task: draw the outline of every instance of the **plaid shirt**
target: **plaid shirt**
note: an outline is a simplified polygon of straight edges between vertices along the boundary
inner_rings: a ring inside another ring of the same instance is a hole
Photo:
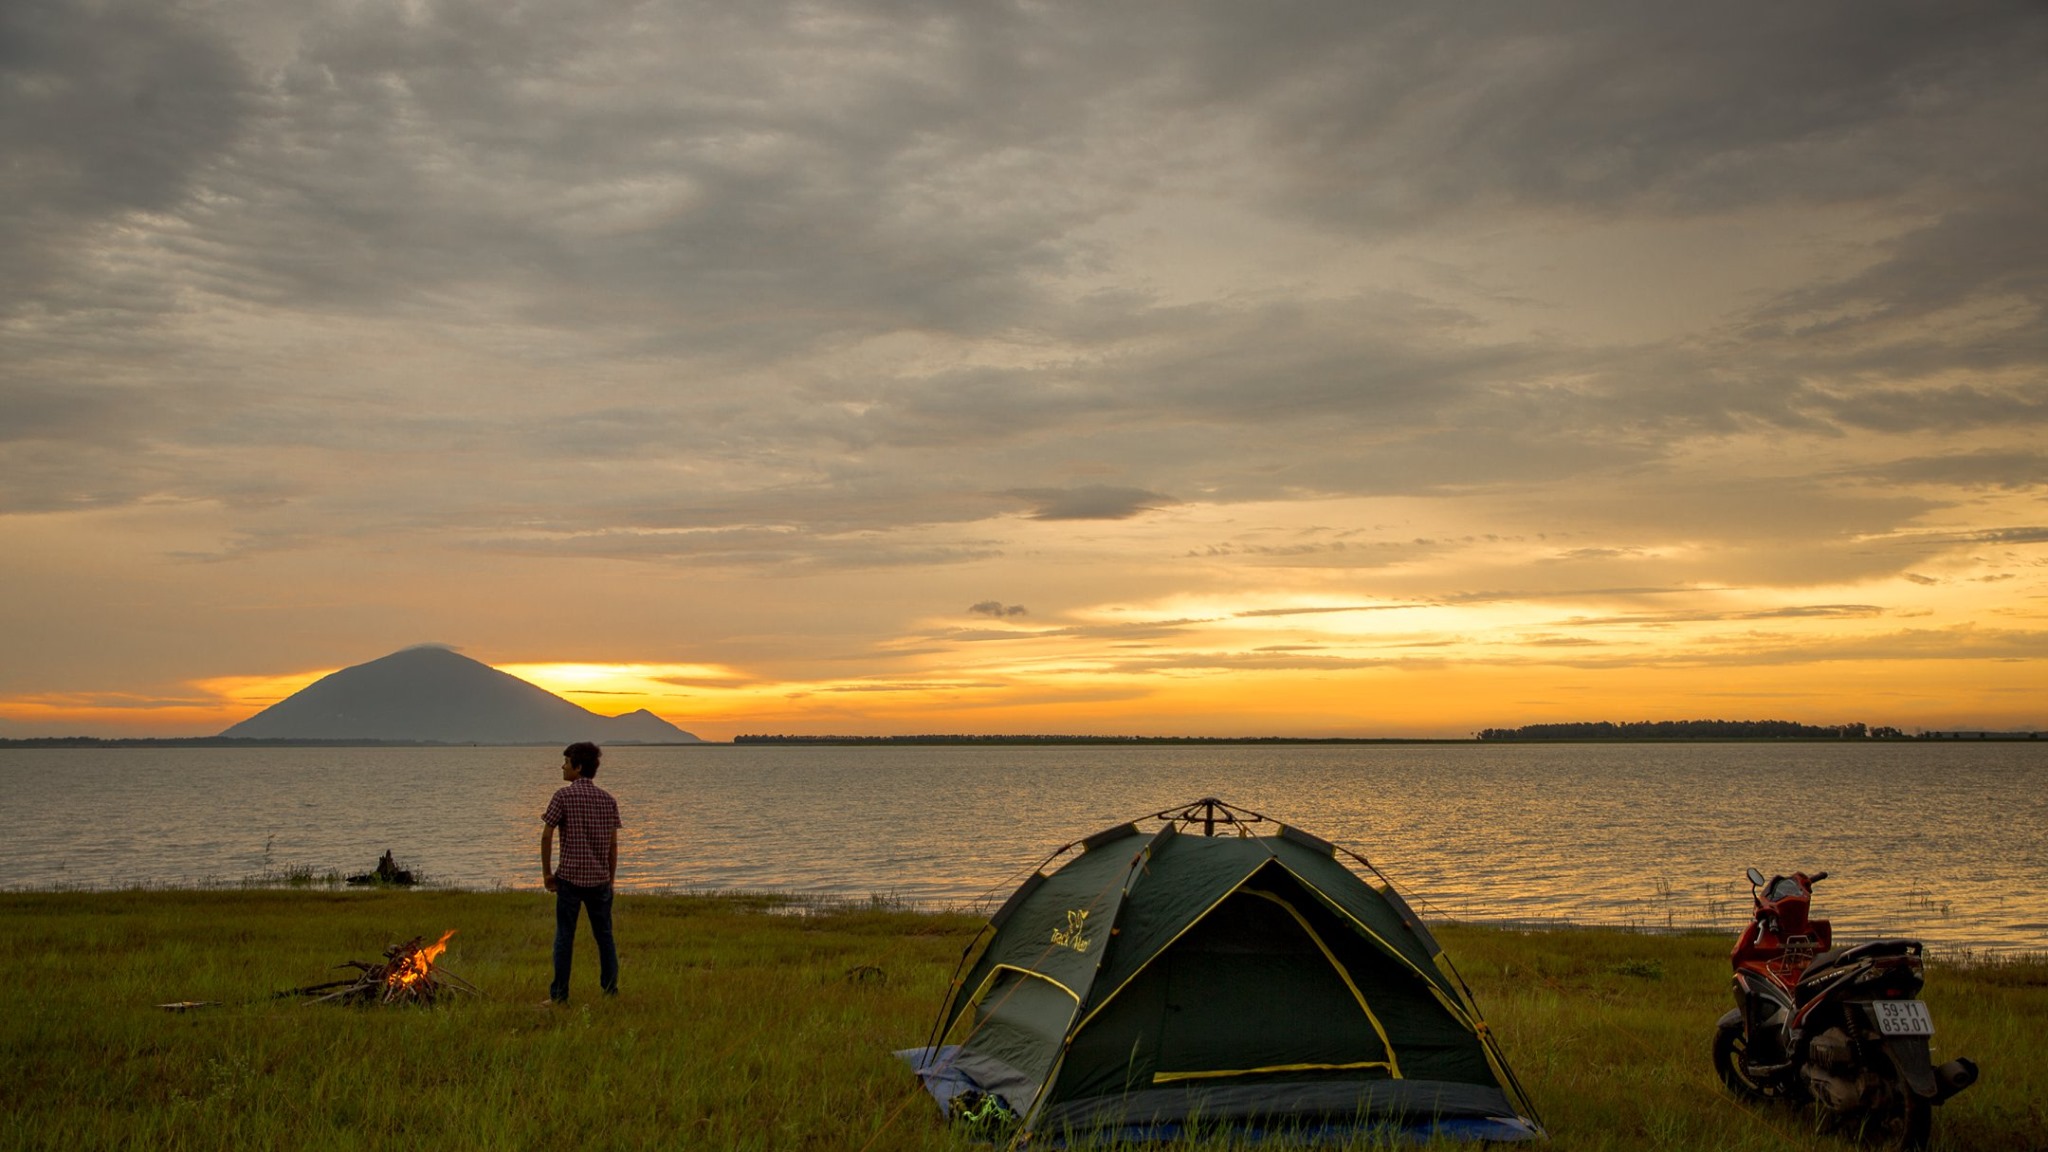
[[[554,793],[543,815],[544,825],[560,829],[561,856],[556,871],[557,877],[581,887],[605,886],[612,881],[606,851],[612,832],[622,826],[614,797],[587,778],[578,778]]]

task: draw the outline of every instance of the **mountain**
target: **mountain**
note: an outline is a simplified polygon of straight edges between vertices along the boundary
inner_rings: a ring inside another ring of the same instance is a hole
[[[561,743],[589,740],[599,743],[697,743],[698,738],[643,709],[615,717],[602,716],[528,682],[444,648],[423,646],[406,649],[329,675],[220,734],[224,737],[273,739],[374,740],[504,744]]]

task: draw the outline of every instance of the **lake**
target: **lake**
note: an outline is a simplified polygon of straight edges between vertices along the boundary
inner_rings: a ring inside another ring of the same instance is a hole
[[[1947,949],[2048,952],[2048,744],[1875,742],[1803,744],[939,747],[708,746],[609,749],[598,782],[618,796],[624,817],[619,884],[628,890],[764,890],[835,899],[888,898],[927,907],[980,908],[1004,895],[1053,849],[1104,827],[1212,796],[1296,826],[1368,857],[1429,917],[1478,921],[1739,929],[1749,908],[1744,869],[1830,871],[1815,901],[1843,941],[1906,933]],[[462,888],[538,887],[539,814],[561,779],[553,748],[0,749],[0,886],[21,889],[244,884],[291,870],[366,872],[386,848],[433,883]]]

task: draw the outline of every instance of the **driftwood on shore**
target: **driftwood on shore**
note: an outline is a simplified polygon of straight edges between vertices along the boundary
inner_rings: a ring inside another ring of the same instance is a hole
[[[412,886],[418,881],[410,870],[399,868],[391,851],[387,848],[373,872],[348,876],[345,881],[351,885],[385,884],[401,886]]]

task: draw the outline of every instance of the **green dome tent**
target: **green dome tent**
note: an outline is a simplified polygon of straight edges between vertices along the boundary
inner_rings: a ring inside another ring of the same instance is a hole
[[[1226,1127],[1250,1132],[1337,1136],[1380,1127],[1496,1141],[1538,1138],[1544,1133],[1463,984],[1422,922],[1364,858],[1347,853],[1385,885],[1376,889],[1340,861],[1333,844],[1209,798],[1150,818],[1165,821],[1155,832],[1123,824],[1056,851],[1003,905],[968,949],[926,1047],[901,1052],[948,1115],[999,1116],[1015,1143],[1088,1135],[1148,1139]],[[1078,845],[1081,852],[1049,875],[1045,866]]]

